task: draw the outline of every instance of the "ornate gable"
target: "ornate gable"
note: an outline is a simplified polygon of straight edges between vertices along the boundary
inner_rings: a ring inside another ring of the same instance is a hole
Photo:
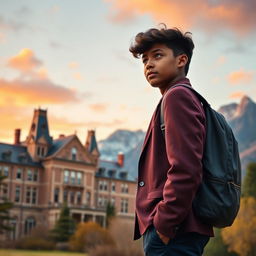
[[[64,159],[73,161],[84,162],[93,164],[94,162],[93,158],[91,155],[85,148],[81,143],[77,136],[75,135],[73,135],[68,142],[69,143],[64,144],[54,155],[54,157]]]

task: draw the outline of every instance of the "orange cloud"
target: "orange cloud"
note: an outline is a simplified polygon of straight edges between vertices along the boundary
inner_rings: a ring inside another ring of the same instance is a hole
[[[233,85],[240,84],[247,84],[252,82],[254,75],[255,72],[251,71],[246,71],[242,69],[238,70],[240,71],[236,71],[229,74],[227,80],[228,78],[229,83]]]
[[[38,105],[39,104],[57,104],[80,101],[80,99],[75,91],[71,89],[63,87],[63,86],[55,84],[48,79],[40,80],[41,79],[21,80],[17,79],[12,81],[5,80],[0,78],[0,89],[1,91],[0,106],[6,105],[12,103],[21,106],[34,104]]]
[[[69,63],[68,66],[73,69],[75,69],[79,67],[79,64],[76,62],[73,61]]]
[[[31,71],[38,67],[42,65],[42,62],[38,59],[35,57],[34,53],[31,49],[25,48],[20,51],[18,55],[12,57],[8,60],[7,65],[8,66],[12,68],[16,69],[23,72]]]
[[[99,104],[92,104],[89,106],[91,110],[93,110],[94,112],[98,112],[102,113],[100,112],[105,112],[108,106],[107,104],[103,104],[97,103]]]
[[[244,95],[245,97],[245,93],[243,92],[236,92],[232,93],[229,97],[229,98],[234,99],[239,99],[243,97]]]
[[[199,0],[192,1],[178,0],[166,1],[168,0],[104,0],[111,4],[110,15],[112,21],[117,22],[123,22],[137,16],[150,14],[156,22],[164,22],[173,27],[180,27],[187,29],[194,27],[200,28],[208,32],[217,31],[224,29],[230,29],[240,35],[249,33],[251,31],[256,27],[254,14],[255,4],[253,1],[234,1],[229,0],[212,4],[211,1]]]
[[[81,74],[80,72],[76,72],[72,74],[73,78],[76,80],[81,81],[79,80],[84,80],[84,78]]]

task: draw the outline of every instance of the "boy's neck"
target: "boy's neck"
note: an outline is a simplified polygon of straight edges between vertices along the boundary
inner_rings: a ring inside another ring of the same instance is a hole
[[[182,75],[178,76],[169,83],[166,87],[160,88],[159,88],[162,95],[170,88],[179,81],[185,79],[186,77],[185,75]]]

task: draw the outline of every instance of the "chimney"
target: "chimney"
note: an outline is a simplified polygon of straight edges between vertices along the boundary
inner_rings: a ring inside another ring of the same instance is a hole
[[[14,142],[15,145],[19,145],[20,143],[20,139],[21,129],[17,128],[19,129],[15,129]]]
[[[124,154],[121,152],[119,152],[117,158],[117,162],[120,167],[123,167],[124,165]]]

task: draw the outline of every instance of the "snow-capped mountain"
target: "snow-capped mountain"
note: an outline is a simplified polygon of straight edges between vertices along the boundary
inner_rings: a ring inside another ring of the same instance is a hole
[[[123,130],[119,129],[121,130],[117,130],[110,135],[104,140],[99,141],[98,144],[101,155],[100,159],[109,160],[116,160],[117,156],[118,153],[121,152],[126,155],[130,150],[132,150],[137,147],[138,144],[143,140],[145,136],[145,132],[141,131],[143,130],[131,131],[127,130]]]
[[[219,111],[224,114],[224,116],[228,115],[227,119],[235,135],[235,136],[239,143],[239,148],[240,152],[247,150],[256,143],[256,103],[251,99],[247,96],[244,96],[241,100],[239,104],[231,104],[221,107]]]

